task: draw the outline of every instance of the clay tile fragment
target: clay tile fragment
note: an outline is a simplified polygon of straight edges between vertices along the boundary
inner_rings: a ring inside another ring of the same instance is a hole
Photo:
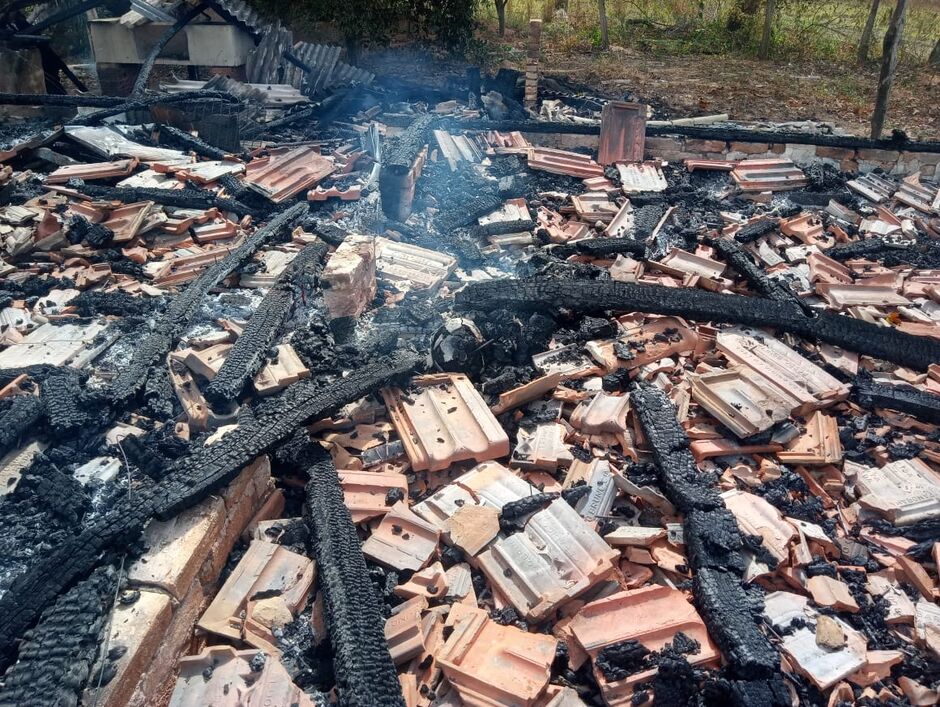
[[[660,585],[652,585],[637,589],[620,592],[585,605],[571,621],[570,629],[578,643],[590,656],[594,663],[594,675],[608,704],[628,704],[635,683],[650,679],[656,672],[656,668],[642,669],[624,678],[609,679],[598,663],[598,657],[605,648],[627,641],[636,641],[649,651],[659,650],[674,640],[678,631],[699,644],[698,650],[685,655],[691,664],[698,665],[717,662],[720,654],[710,639],[705,624],[683,592]]]
[[[463,505],[445,522],[445,532],[450,542],[471,557],[477,555],[499,533],[499,511],[493,507],[478,505]]]
[[[778,453],[778,459],[782,462],[786,463],[810,465],[818,465],[831,464],[842,460],[842,447],[839,435],[838,420],[834,417],[817,411],[807,419],[805,433],[787,444],[786,449]]]
[[[740,438],[747,438],[759,433],[788,418],[793,411],[792,400],[774,392],[773,386],[761,375],[742,366],[733,366],[727,370],[690,376],[692,398]]]
[[[564,441],[567,431],[563,424],[557,423],[541,423],[532,428],[526,428],[520,427],[517,434],[517,443],[512,455],[512,465],[526,469],[539,469],[553,471],[570,465],[574,459],[570,450]]]
[[[414,514],[403,501],[399,501],[390,510],[362,546],[363,553],[372,560],[399,570],[419,570],[426,564],[437,547],[440,533],[436,527]]]
[[[525,632],[513,626],[502,626],[491,620],[483,610],[454,604],[447,622],[454,629],[445,643],[435,654],[448,681],[456,689],[464,704],[474,707],[509,705],[520,707],[532,707],[548,685],[551,665],[554,660],[557,643],[555,638],[541,634]]]
[[[575,409],[571,417],[571,424],[587,434],[614,433],[625,433],[627,428],[626,418],[629,411],[629,396],[615,396],[602,392],[598,392],[588,401],[580,403]]]
[[[499,590],[525,618],[538,620],[566,601],[587,590],[601,579],[610,575],[613,569],[612,561],[619,553],[608,546],[563,499],[557,499],[546,508],[532,516],[522,531],[496,541],[485,552],[478,556],[478,563],[493,587]]]
[[[241,707],[263,707],[269,705],[294,705],[298,707],[314,707],[314,702],[292,682],[290,676],[277,658],[271,655],[264,655],[263,662],[257,660],[258,650],[237,650],[228,646],[206,647],[199,655],[181,658],[179,662],[180,670],[175,688],[169,702],[170,707],[203,707],[207,705]]]
[[[897,525],[904,526],[924,520],[940,516],[940,475],[918,458],[894,461],[882,467],[857,467],[856,486],[861,494],[859,501],[861,505],[878,513]]]
[[[366,236],[352,235],[345,238],[326,263],[321,276],[324,303],[331,318],[354,317],[362,313],[373,300],[376,292],[376,263],[374,239]]]
[[[386,620],[384,632],[390,653],[394,662],[399,665],[421,654],[425,648],[425,643],[421,623],[422,614],[428,607],[428,600],[425,596],[416,595],[393,609],[392,615]]]
[[[425,470],[436,471],[444,469],[456,462],[470,459],[481,461],[502,457],[509,453],[509,440],[506,434],[467,377],[461,374],[436,374],[415,378],[408,392],[395,388],[383,389],[382,395],[388,409],[390,417],[403,443],[412,466],[417,471]]]
[[[285,606],[295,615],[305,607],[315,576],[315,569],[312,561],[279,545],[256,540],[251,542],[247,551],[200,619],[197,625],[204,630],[230,638],[240,640],[272,654],[278,654],[270,627],[264,620],[259,621],[254,615],[259,596],[278,596],[285,602]]]
[[[440,562],[436,562],[428,567],[413,574],[409,580],[393,589],[395,594],[404,598],[417,597],[425,597],[429,599],[442,599],[447,593],[447,580],[444,568]]]
[[[343,491],[345,504],[349,510],[355,524],[384,514],[390,509],[389,493],[399,489],[405,496],[409,490],[405,475],[397,472],[379,472],[344,470],[338,470],[338,474]]]
[[[834,609],[838,611],[845,611],[853,613],[859,612],[859,607],[846,584],[838,579],[824,575],[816,575],[806,580],[806,588],[812,596],[814,602],[820,606]]]

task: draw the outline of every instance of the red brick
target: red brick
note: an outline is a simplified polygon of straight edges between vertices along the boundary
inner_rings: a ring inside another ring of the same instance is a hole
[[[823,146],[818,146],[816,152],[817,157],[835,160],[838,161],[854,159],[856,150],[852,149]]]
[[[714,153],[723,153],[727,148],[727,142],[719,140],[702,140],[694,139],[686,141],[685,150],[691,152]]]
[[[771,150],[769,143],[734,142],[730,142],[730,151],[748,154],[763,154]]]

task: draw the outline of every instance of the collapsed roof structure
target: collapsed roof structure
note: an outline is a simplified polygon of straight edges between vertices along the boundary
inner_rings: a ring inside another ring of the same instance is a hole
[[[537,41],[519,89],[474,81],[446,102],[407,101],[366,74],[260,20],[238,2],[193,7],[140,4],[113,25],[193,27],[206,8],[250,38],[249,75],[148,85],[145,56],[131,97],[0,95],[3,105],[83,106],[92,110],[0,125],[0,659],[0,705],[489,705],[637,705],[936,704],[940,687],[940,325],[940,147],[843,136],[650,122],[643,104],[539,92]]]

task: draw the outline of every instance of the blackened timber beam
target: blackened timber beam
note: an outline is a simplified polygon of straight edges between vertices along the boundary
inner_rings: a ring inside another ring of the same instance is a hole
[[[125,203],[132,203],[140,201],[153,201],[163,205],[181,208],[204,209],[215,207],[223,211],[230,211],[241,216],[258,214],[259,209],[251,207],[235,199],[219,197],[214,193],[206,190],[186,189],[165,189],[141,187],[111,187],[82,182],[81,180],[72,180],[68,183],[69,187],[94,198],[121,201]]]
[[[309,482],[306,489],[305,516],[312,538],[324,600],[325,617],[333,653],[333,664],[341,703],[350,707],[370,707],[374,705],[405,706],[400,685],[384,634],[384,618],[379,609],[381,605],[370,577],[355,526],[345,502],[337,471],[329,455],[319,448],[316,459],[309,469]]]
[[[190,22],[207,9],[205,3],[199,3],[184,14],[164,32],[143,61],[138,75],[131,92],[131,96],[137,96],[143,93],[156,60],[160,54],[173,37]]]
[[[691,288],[677,288],[648,284],[575,280],[545,281],[503,280],[490,282],[471,283],[456,294],[456,304],[466,310],[473,309],[488,311],[496,308],[538,310],[547,308],[566,309],[584,313],[637,312],[678,316],[692,320],[739,324],[760,327],[770,327],[809,339],[823,341],[849,350],[923,371],[940,359],[940,342],[928,337],[919,337],[838,314],[823,311],[811,317],[795,305],[763,298],[710,292]]]
[[[129,364],[123,368],[109,388],[110,397],[115,405],[121,406],[134,397],[145,385],[150,367],[165,357],[199,308],[203,299],[210,289],[214,287],[249,260],[256,250],[291,227],[307,213],[307,204],[299,203],[279,213],[223,259],[207,268],[174,299],[164,316],[158,321],[154,329],[136,348]]]
[[[284,270],[265,296],[228,353],[220,369],[205,391],[206,398],[212,405],[221,405],[235,400],[243,391],[246,385],[263,367],[269,350],[293,306],[296,293],[303,289],[312,289],[311,285],[316,279],[327,251],[327,245],[323,242],[306,246]]]
[[[354,369],[349,375],[330,382],[307,380],[290,386],[283,393],[260,404],[250,422],[235,429],[215,444],[175,461],[157,487],[136,489],[132,495],[123,497],[104,514],[91,522],[67,542],[42,550],[27,570],[15,578],[0,599],[0,669],[16,657],[17,640],[67,588],[90,573],[104,552],[115,547],[124,547],[138,538],[150,518],[168,519],[199,502],[235,478],[242,468],[292,435],[302,424],[332,415],[344,406],[388,384],[397,382],[420,366],[421,358],[414,354],[400,352]]]

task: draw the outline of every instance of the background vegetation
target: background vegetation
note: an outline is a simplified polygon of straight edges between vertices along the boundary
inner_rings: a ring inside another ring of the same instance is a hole
[[[729,54],[739,56],[756,56],[763,31],[764,5],[763,0],[606,0],[610,44],[662,54]],[[771,38],[772,58],[854,61],[871,5],[871,0],[777,0]],[[600,47],[598,0],[509,0],[506,9],[506,24],[509,31],[524,31],[530,18],[541,17],[547,24],[543,29],[559,49]],[[910,3],[901,48],[900,62],[926,62],[940,37],[940,0],[914,0]],[[870,56],[877,60],[881,54],[881,44],[894,4],[893,0],[882,0],[876,17]],[[490,0],[480,8],[480,18],[489,25],[496,26],[497,16],[494,0]]]

